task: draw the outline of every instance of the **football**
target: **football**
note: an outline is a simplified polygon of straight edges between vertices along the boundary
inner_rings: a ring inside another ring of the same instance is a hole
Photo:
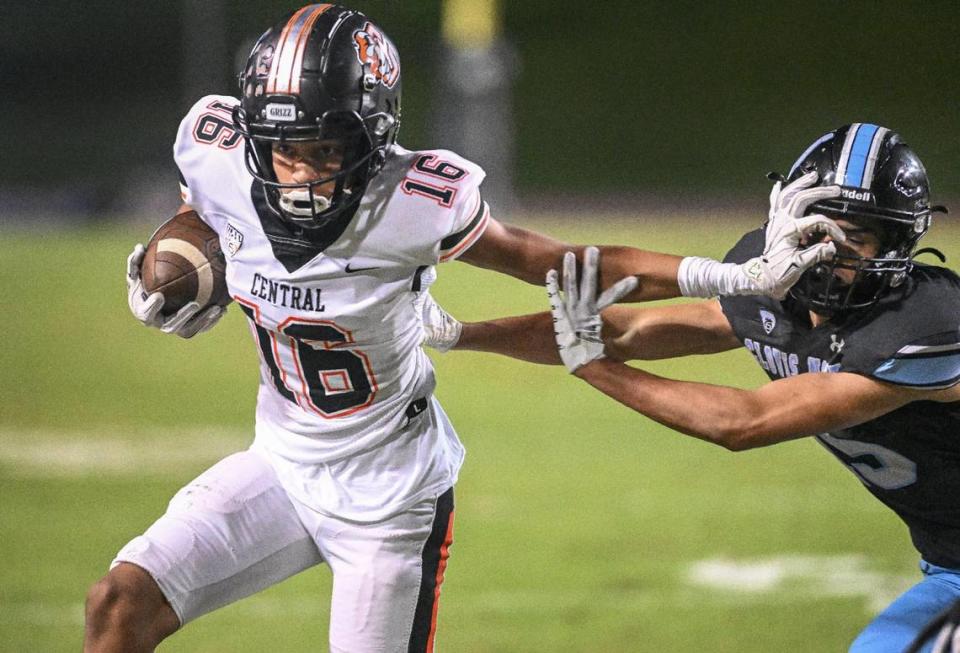
[[[196,301],[204,308],[215,303],[224,306],[231,302],[225,279],[226,264],[218,236],[194,211],[186,211],[176,215],[158,228],[148,243],[141,267],[141,276],[144,288],[149,293],[160,292],[164,295],[165,301],[161,311],[164,316],[172,315],[189,302]]]

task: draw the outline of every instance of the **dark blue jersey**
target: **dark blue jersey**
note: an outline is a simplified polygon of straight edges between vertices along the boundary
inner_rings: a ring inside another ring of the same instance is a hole
[[[916,264],[905,281],[874,306],[829,321],[813,329],[806,309],[789,299],[783,302],[764,297],[722,297],[722,308],[735,333],[772,379],[812,372],[848,372],[911,388],[946,388],[960,382],[960,277],[945,268]],[[925,560],[944,567],[960,568],[960,403],[916,402],[854,427],[817,435],[817,439],[859,477],[870,492],[899,515],[909,528],[914,544]],[[726,261],[741,263],[762,253],[764,232],[758,230],[745,235],[727,256]]]

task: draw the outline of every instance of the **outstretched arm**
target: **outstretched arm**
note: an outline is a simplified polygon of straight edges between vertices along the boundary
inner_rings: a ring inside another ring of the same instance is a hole
[[[504,273],[534,284],[541,284],[547,270],[560,268],[565,252],[572,251],[581,259],[584,246],[567,244],[545,235],[490,219],[485,232],[476,243],[458,259],[479,267]],[[677,273],[682,257],[620,246],[600,247],[601,254],[600,285],[604,288],[627,276],[637,276],[640,282],[636,290],[625,299],[631,301],[645,301],[675,297],[680,294],[677,278]]]
[[[774,381],[756,390],[745,390],[729,387],[666,379],[604,357],[591,326],[598,323],[595,275],[591,269],[597,262],[588,251],[579,285],[576,280],[573,257],[565,259],[562,294],[556,270],[547,275],[547,284],[559,353],[569,371],[612,398],[658,422],[686,434],[735,450],[749,449],[807,435],[846,428],[864,422],[918,400],[955,401],[960,393],[958,387],[937,391],[916,390],[885,383],[860,375],[848,373],[809,373]],[[629,352],[634,353],[643,346],[638,338],[625,335],[620,337]],[[701,305],[706,321],[722,317],[713,306]]]
[[[553,338],[553,323],[550,314],[546,312],[528,315],[504,318],[474,323],[464,323],[460,337],[453,349],[475,351],[498,354],[533,363],[558,365],[562,362],[557,351]]]
[[[605,355],[618,360],[651,360],[727,351],[739,345],[716,299],[693,303],[645,308],[617,305],[602,311],[603,323],[602,336],[606,345]],[[550,312],[464,324],[455,349],[494,353],[530,362],[544,364],[561,364],[554,337],[554,324]]]
[[[761,294],[782,298],[807,268],[835,253],[832,241],[801,247],[814,232],[824,232],[841,243],[845,235],[832,221],[821,215],[802,216],[810,203],[838,194],[838,186],[808,187],[816,181],[816,173],[808,173],[785,188],[775,184],[770,197],[770,210],[763,254],[742,264],[726,263],[698,257],[681,257],[625,247],[600,247],[600,262],[592,272],[600,288],[608,290],[625,278],[636,279],[633,291],[617,295],[629,301],[644,301],[679,296],[710,298],[720,295]],[[605,313],[604,337],[610,345],[608,354],[624,360],[633,358],[646,359],[723,351],[737,344],[716,302],[691,308],[674,307],[650,311],[611,310]],[[567,256],[584,259],[587,248],[568,245],[543,235],[490,220],[486,231],[460,259],[475,265],[507,273],[532,283],[539,282],[545,271],[559,269]],[[551,324],[544,316],[525,316],[464,325],[462,333],[458,322],[453,336],[434,341],[428,333],[425,343],[444,351],[453,347],[501,354],[537,363],[557,363],[557,354],[549,347]],[[428,311],[423,323],[430,324]],[[433,313],[446,316],[439,309]]]
[[[625,277],[596,298],[595,291],[600,261],[598,248],[590,247],[585,250],[583,287],[591,290],[591,295],[583,294],[587,323],[570,326],[571,330],[591,329],[597,340],[593,355],[609,355],[619,360],[642,359],[649,360],[720,352],[735,348],[739,344],[717,300],[678,305],[642,309],[630,306],[612,305],[637,285],[636,277]],[[543,313],[462,324],[448,314],[427,294],[420,298],[419,312],[424,326],[424,343],[440,351],[447,351],[452,348],[495,353],[535,363],[556,364],[562,362],[552,337],[561,326],[555,301],[553,314]],[[575,255],[568,251],[563,262],[565,279],[571,293],[576,274]],[[552,281],[551,298],[558,298],[556,271],[551,271],[548,276]]]
[[[851,427],[892,411],[910,402],[929,398],[930,392],[909,390],[850,373],[809,373],[774,381],[753,390],[666,379],[609,359],[600,359],[578,368],[575,374],[611,398],[670,428],[736,451],[764,446],[799,437]]]
[[[829,219],[821,215],[803,215],[812,203],[840,194],[837,186],[809,187],[817,181],[816,172],[811,172],[783,188],[778,181],[771,193],[765,245],[762,255],[741,264],[725,263],[701,257],[683,257],[620,246],[605,246],[600,248],[602,262],[598,274],[600,288],[607,289],[623,277],[634,276],[639,280],[636,289],[625,297],[624,301],[647,301],[681,296],[709,298],[721,295],[762,294],[782,299],[805,269],[833,255],[835,247],[831,241],[800,248],[814,233],[826,233],[840,243],[845,237],[843,232]],[[540,283],[548,270],[560,268],[564,253],[571,250],[582,261],[584,250],[582,246],[569,245],[535,232],[497,222],[491,219],[483,235],[459,259],[468,263],[505,273],[532,283]]]

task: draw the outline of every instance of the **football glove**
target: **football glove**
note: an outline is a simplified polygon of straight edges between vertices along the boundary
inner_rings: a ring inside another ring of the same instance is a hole
[[[779,299],[783,299],[805,270],[822,261],[832,259],[836,252],[835,242],[817,243],[801,249],[801,244],[804,239],[820,234],[826,234],[839,243],[845,241],[845,234],[834,221],[820,214],[803,215],[812,203],[841,195],[837,185],[810,187],[817,182],[818,174],[812,170],[785,187],[781,181],[775,182],[770,195],[770,204],[763,255],[744,264],[748,275],[756,279],[758,288],[763,294]]]
[[[432,297],[428,291],[421,291],[414,301],[415,307],[423,328],[423,337],[421,343],[443,353],[447,352],[456,345],[460,338],[463,324],[444,310]]]
[[[589,247],[585,250],[581,281],[578,289],[576,277],[576,256],[571,252],[566,252],[563,262],[563,294],[560,293],[557,270],[550,270],[546,277],[546,287],[554,322],[555,336],[560,356],[568,371],[572,373],[589,362],[604,357],[604,346],[601,336],[602,320],[599,312],[617,302],[636,288],[639,280],[635,277],[625,277],[602,293],[598,299],[596,295],[599,263],[599,250],[595,247]]]
[[[161,292],[147,293],[143,286],[141,276],[141,266],[145,253],[144,245],[138,243],[127,259],[126,281],[128,293],[128,305],[133,315],[144,325],[158,329],[165,333],[173,334],[187,339],[212,328],[219,320],[225,312],[225,307],[215,305],[201,311],[200,305],[195,302],[189,302],[176,313],[164,319],[160,312],[166,299]]]
[[[802,247],[803,240],[824,233],[837,242],[843,242],[847,237],[834,221],[820,214],[803,215],[807,208],[815,202],[840,195],[839,185],[810,187],[818,180],[816,170],[800,177],[785,187],[778,180],[771,191],[763,254],[739,265],[721,263],[712,259],[697,257],[686,257],[681,261],[678,276],[678,284],[683,296],[708,298],[717,296],[744,295],[766,295],[779,300],[785,298],[789,290],[806,270],[819,262],[832,258],[836,251],[834,242],[824,242]]]

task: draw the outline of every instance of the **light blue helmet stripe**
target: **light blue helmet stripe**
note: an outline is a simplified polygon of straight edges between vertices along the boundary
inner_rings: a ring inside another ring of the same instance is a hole
[[[854,137],[847,165],[841,185],[854,186],[865,188],[869,186],[869,182],[864,187],[864,176],[873,139],[879,128],[876,124],[861,124]]]
[[[842,186],[851,186],[867,189],[871,189],[878,154],[889,129],[868,123],[853,123],[848,129],[841,152],[836,173],[836,183]]]
[[[861,183],[862,188],[867,189],[871,188],[878,156],[880,148],[887,134],[890,130],[883,127],[878,127],[871,144],[864,171],[863,179]]]
[[[800,155],[791,167],[787,177],[791,178],[798,167],[815,149],[824,143],[834,138],[834,132],[828,132],[815,141]]]

